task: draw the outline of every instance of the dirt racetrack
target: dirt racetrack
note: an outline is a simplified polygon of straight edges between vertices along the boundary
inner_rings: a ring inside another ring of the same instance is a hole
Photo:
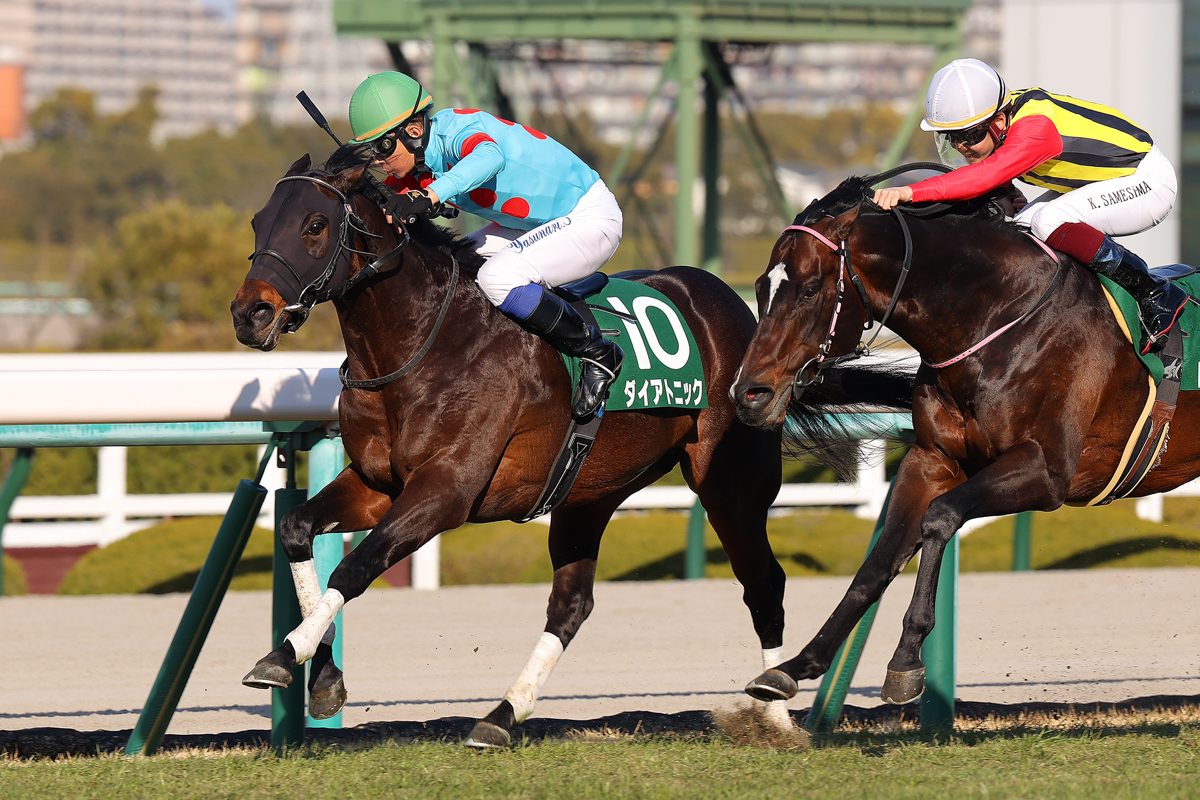
[[[965,574],[959,580],[958,698],[966,704],[1105,703],[1162,696],[1200,704],[1200,568]],[[575,727],[636,711],[650,724],[707,725],[705,714],[682,714],[734,707],[747,699],[740,688],[761,670],[761,655],[736,583],[728,580],[598,584],[595,611],[552,675],[534,717]],[[520,671],[542,629],[548,585],[448,587],[438,591],[373,590],[349,604],[345,614],[346,729],[376,723],[454,735],[491,709]],[[6,649],[23,668],[0,687],[0,750],[15,751],[7,742],[50,735],[42,727],[88,733],[108,730],[121,745],[134,725],[186,603],[187,595],[158,596],[20,597],[0,599],[0,630]],[[239,680],[270,647],[270,594],[238,591],[227,596],[168,732],[196,736],[270,729],[270,696],[241,685]],[[879,706],[878,691],[912,588],[912,577],[901,576],[885,597],[847,702],[860,708]],[[791,579],[788,584],[786,649],[797,653],[836,604],[850,578]],[[814,680],[790,704],[794,713],[807,708],[817,688]],[[106,737],[94,733],[81,739],[85,750]],[[531,734],[541,729],[532,720],[525,726]]]

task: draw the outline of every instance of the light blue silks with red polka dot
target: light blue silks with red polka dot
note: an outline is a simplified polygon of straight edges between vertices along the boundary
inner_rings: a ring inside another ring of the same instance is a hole
[[[664,408],[708,408],[707,387],[699,352],[694,337],[676,306],[661,292],[637,282],[613,278],[600,291],[585,298],[604,333],[620,346],[624,354],[624,361],[618,378],[611,386],[604,412]],[[579,360],[563,355],[574,386],[578,383],[580,368]],[[607,313],[605,309],[613,309],[625,316]]]
[[[570,214],[586,191],[599,180],[598,174],[572,152],[540,131],[501,119],[476,109],[445,109],[433,115],[430,125],[431,133],[425,156],[425,165],[432,175],[419,177],[420,185],[430,187],[443,202],[448,202],[467,212],[510,228],[527,231]]]

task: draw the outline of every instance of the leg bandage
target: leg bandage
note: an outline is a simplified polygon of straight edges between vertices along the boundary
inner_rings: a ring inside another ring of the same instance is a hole
[[[528,718],[532,712],[538,695],[564,650],[562,643],[556,635],[544,631],[525,668],[517,680],[506,693],[503,699],[508,701],[513,707],[516,721],[521,722]]]
[[[309,618],[313,613],[322,595],[313,559],[300,562],[292,562],[290,566],[303,620]],[[336,624],[331,624],[322,637],[321,641],[326,644],[332,644],[336,635]]]
[[[296,663],[301,664],[311,659],[315,653],[318,645],[328,635],[332,641],[333,620],[345,604],[344,597],[337,589],[329,589],[319,600],[310,616],[305,617],[304,621],[285,638],[291,643],[296,653]]]

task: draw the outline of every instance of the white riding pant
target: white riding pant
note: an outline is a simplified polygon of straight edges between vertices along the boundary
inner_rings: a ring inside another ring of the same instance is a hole
[[[1028,226],[1037,238],[1044,240],[1062,224],[1069,222],[1083,222],[1111,236],[1132,235],[1150,229],[1165,219],[1175,203],[1177,195],[1177,180],[1174,168],[1157,146],[1152,146],[1132,175],[1096,182],[1063,194],[1049,191],[1030,202],[1013,220],[1018,224]]]
[[[477,282],[490,301],[498,307],[513,289],[535,282],[548,288],[583,279],[597,272],[614,254],[622,238],[623,218],[615,197],[599,179],[581,198],[569,214],[528,231],[508,228],[493,222],[477,230],[468,237],[476,242],[476,252],[488,258],[479,270]]]

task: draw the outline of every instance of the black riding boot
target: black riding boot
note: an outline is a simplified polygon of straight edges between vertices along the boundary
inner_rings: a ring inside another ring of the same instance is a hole
[[[583,364],[579,396],[571,411],[577,419],[586,419],[596,413],[606,398],[610,386],[616,378],[623,362],[623,353],[619,346],[604,337],[596,327],[586,322],[580,314],[552,291],[544,290],[534,309],[527,318],[516,320],[525,328],[539,335],[558,350],[580,359]]]
[[[1188,302],[1189,297],[1185,291],[1168,280],[1152,275],[1142,259],[1114,241],[1106,235],[1103,243],[1088,267],[1099,274],[1109,278],[1127,291],[1137,301],[1146,337],[1140,351],[1143,354],[1160,350],[1166,344],[1166,335]]]

